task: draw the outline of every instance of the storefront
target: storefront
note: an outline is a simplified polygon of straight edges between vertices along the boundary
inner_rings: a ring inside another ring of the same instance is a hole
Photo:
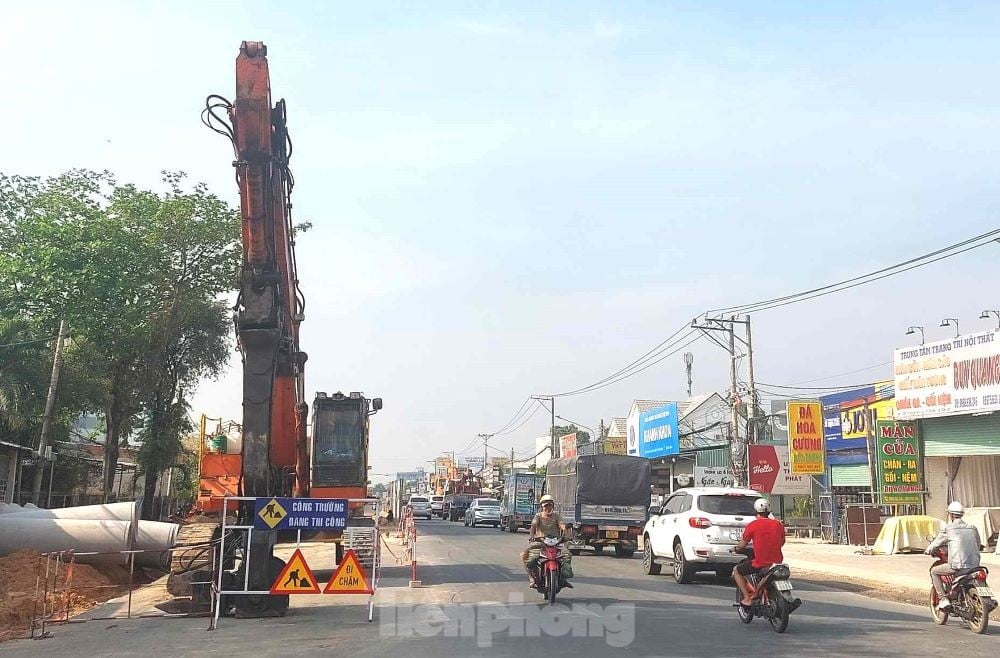
[[[892,419],[894,414],[894,388],[892,382],[884,382],[872,386],[849,390],[821,397],[824,419],[824,431],[829,469],[829,486],[841,504],[850,503],[870,502],[873,480],[870,447],[876,421]]]
[[[988,519],[1000,516],[1000,331],[990,330],[924,345],[896,349],[894,357],[897,419],[918,420],[918,429],[922,439],[926,513],[943,519],[949,501],[959,500],[969,511],[966,518],[981,528],[984,541],[996,535],[996,528]]]

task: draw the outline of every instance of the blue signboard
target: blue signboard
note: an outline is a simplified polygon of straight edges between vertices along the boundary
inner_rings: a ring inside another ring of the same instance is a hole
[[[653,458],[679,454],[678,421],[677,403],[668,403],[660,407],[639,414],[639,438],[638,453],[640,457]]]
[[[273,497],[255,499],[254,529],[271,530],[331,530],[344,529],[347,524],[347,499],[322,499]]]

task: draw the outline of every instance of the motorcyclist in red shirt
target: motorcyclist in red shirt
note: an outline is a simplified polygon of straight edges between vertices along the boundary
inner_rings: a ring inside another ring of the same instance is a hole
[[[768,568],[774,564],[783,563],[782,547],[785,541],[785,527],[779,520],[770,518],[770,503],[764,498],[759,498],[753,503],[757,518],[745,528],[742,539],[733,550],[738,553],[744,550],[752,541],[753,547],[753,559],[748,558],[739,563],[732,574],[742,596],[741,604],[748,607],[751,603],[752,592],[746,578],[755,571]]]

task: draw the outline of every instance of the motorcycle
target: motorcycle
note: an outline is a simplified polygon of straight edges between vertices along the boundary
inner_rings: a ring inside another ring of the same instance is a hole
[[[997,607],[998,603],[991,589],[987,584],[988,568],[982,566],[972,569],[962,570],[953,575],[941,575],[951,605],[945,610],[938,609],[939,599],[936,589],[932,586],[930,592],[930,607],[933,620],[938,625],[945,625],[950,615],[955,615],[966,621],[973,632],[979,634],[985,633],[988,626],[990,612]],[[936,559],[931,568],[948,563],[947,552],[943,547],[936,550],[933,555]]]
[[[545,537],[540,540],[542,544],[539,556],[533,569],[535,581],[535,589],[545,597],[550,604],[554,604],[558,593],[567,584],[562,572],[562,565],[564,558],[561,552],[561,546],[567,540],[562,537]]]
[[[794,588],[790,580],[790,568],[784,564],[774,564],[765,571],[757,571],[746,577],[752,591],[750,607],[741,604],[742,595],[737,587],[735,606],[743,623],[748,624],[757,616],[767,619],[776,633],[784,633],[789,623],[790,614],[802,604],[802,600],[794,596]],[[753,560],[753,548],[747,547],[738,553],[745,555],[749,560]]]

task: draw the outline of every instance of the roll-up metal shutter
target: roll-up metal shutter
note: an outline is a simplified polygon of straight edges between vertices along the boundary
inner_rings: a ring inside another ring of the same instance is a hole
[[[871,487],[870,471],[867,464],[859,464],[855,465],[831,465],[832,485],[835,487]]]
[[[981,455],[1000,455],[1000,413],[979,416],[968,415],[923,419],[920,423],[920,430],[924,444],[924,453],[926,457]]]

